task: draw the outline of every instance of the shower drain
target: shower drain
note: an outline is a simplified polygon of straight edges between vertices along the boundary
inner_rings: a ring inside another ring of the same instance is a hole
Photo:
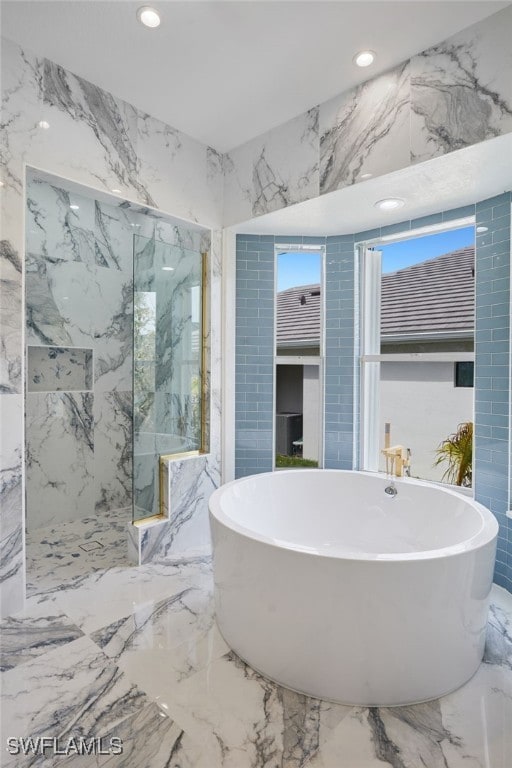
[[[98,541],[94,540],[84,545],[79,545],[79,546],[83,551],[88,552],[99,549],[104,547],[105,546]]]

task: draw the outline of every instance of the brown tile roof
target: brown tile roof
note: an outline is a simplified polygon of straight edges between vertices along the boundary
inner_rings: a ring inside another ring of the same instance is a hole
[[[469,246],[382,276],[381,309],[381,337],[406,336],[420,334],[432,335],[451,332],[466,332],[470,335],[474,327],[474,246]]]
[[[388,339],[423,338],[447,337],[451,334],[470,336],[474,328],[474,246],[469,246],[382,276],[381,313],[381,336]],[[277,347],[318,345],[320,330],[320,286],[316,284],[291,288],[277,294]]]
[[[319,344],[320,330],[320,285],[316,284],[290,288],[277,294],[276,320],[277,330],[277,346],[310,346]]]

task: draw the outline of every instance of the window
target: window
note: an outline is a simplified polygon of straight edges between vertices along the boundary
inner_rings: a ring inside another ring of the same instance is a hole
[[[322,465],[323,443],[323,383],[322,366],[324,323],[323,297],[322,292],[324,251],[320,246],[295,247],[281,247],[276,252],[276,282],[275,383],[274,446],[276,468],[293,467],[314,467]]]
[[[474,387],[474,361],[460,361],[455,363],[455,387]]]
[[[397,448],[406,461],[410,450],[410,475],[441,482],[446,466],[434,466],[438,446],[462,424],[472,421],[474,412],[472,374],[474,350],[474,226],[472,220],[464,220],[455,229],[414,237],[410,233],[395,240],[360,244],[362,311],[361,358],[361,425],[360,468],[375,471],[386,471],[390,466],[389,454],[383,452],[386,447]]]

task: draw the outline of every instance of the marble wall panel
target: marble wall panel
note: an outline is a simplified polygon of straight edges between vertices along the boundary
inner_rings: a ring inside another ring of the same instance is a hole
[[[154,407],[155,393],[141,390],[135,385],[134,395],[133,393],[134,405],[133,420],[134,434],[137,435],[143,433],[150,433],[154,434],[156,426],[155,423],[155,409]]]
[[[24,235],[21,211],[24,204],[23,197],[23,162],[30,162],[33,154],[38,154],[44,131],[37,124],[42,118],[42,89],[44,60],[4,38],[0,47],[2,82],[2,110],[0,138],[0,159],[1,177],[4,184],[2,191],[2,238],[9,241],[14,249],[21,253]]]
[[[43,106],[44,118],[51,126],[45,133],[39,151],[32,160],[33,165],[50,170],[54,173],[90,186],[106,189],[119,188],[122,194],[135,201],[150,205],[155,204],[151,194],[140,181],[137,151],[137,111],[133,106],[117,98],[93,84],[73,74],[45,58],[43,69]]]
[[[26,206],[26,254],[40,257],[50,264],[57,264],[61,262],[77,262],[90,266],[96,265],[96,254],[94,224],[95,204],[94,199],[69,192],[67,189],[53,185],[36,177],[31,176],[27,179]]]
[[[192,222],[199,221],[206,225],[212,225],[221,220],[222,210],[222,188],[223,184],[222,163],[222,156],[213,149],[198,142],[181,132],[143,112],[138,112],[137,121],[137,151],[139,162],[139,177],[144,188],[151,190],[153,201],[151,205]],[[162,173],[162,167],[173,168],[171,176]]]
[[[133,280],[130,273],[98,268],[93,285],[91,286],[90,309],[94,314],[95,321],[94,338],[95,362],[94,369],[95,391],[132,390],[133,346]]]
[[[173,248],[171,254],[160,253],[155,261],[156,278],[155,282],[156,300],[156,354],[155,387],[156,391],[188,395],[190,391],[190,380],[200,365],[201,355],[200,315],[201,307],[199,287],[201,283],[201,258],[199,253],[183,249]],[[159,264],[160,260],[167,262],[173,267],[174,272],[165,272]],[[184,398],[180,398],[184,407],[186,402]]]
[[[318,151],[319,139],[318,108],[314,107],[307,112],[228,153],[224,158],[224,224],[227,225],[286,207],[319,195],[319,156]]]
[[[132,399],[131,392],[113,391],[114,392],[96,393],[94,399],[94,466],[95,508],[97,513],[107,514],[111,510],[130,506],[132,501]]]
[[[360,180],[362,174],[369,173],[373,176],[381,175],[395,169],[408,166],[410,157],[410,69],[407,62],[325,103],[320,106],[320,193],[324,194],[355,183]]]
[[[5,615],[21,608],[24,595],[23,514],[23,417],[22,388],[23,354],[22,343],[23,215],[23,164],[29,157],[40,136],[37,122],[40,118],[39,106],[41,95],[42,60],[4,39],[0,50],[2,77],[2,111],[0,137],[0,172],[3,185],[1,191],[0,294],[1,313],[0,332],[0,402],[2,438],[0,442],[0,548],[0,612]]]
[[[131,273],[133,269],[133,253],[134,215],[122,206],[115,206],[95,200],[94,225],[96,260],[97,265],[106,268]]]
[[[94,267],[79,262],[67,261],[52,263],[39,256],[27,256],[25,266],[26,320],[26,341],[30,345],[72,346],[82,348],[94,348],[95,318],[90,312],[91,300],[94,300]]]
[[[87,516],[94,511],[93,500],[89,492],[94,476],[94,440],[93,393],[28,393],[26,400],[26,477],[27,499],[27,526],[29,530]]]
[[[20,512],[22,505],[22,449],[20,439],[23,417],[23,396],[19,394],[5,394],[0,397],[0,422],[2,426],[0,479],[0,585],[1,589],[0,608],[0,615],[5,616],[18,609],[23,599],[24,587],[23,567],[24,563],[23,536],[23,524]]]
[[[512,7],[508,7],[411,59],[411,142],[412,162],[420,162],[494,137],[512,131],[512,52],[510,44],[512,25]]]
[[[21,345],[22,337],[21,328],[22,292],[22,267],[18,252],[16,252],[9,241],[3,239],[0,243],[0,330],[0,393],[14,394],[22,391],[22,362]]]
[[[220,475],[217,468],[217,462],[208,454],[177,459],[172,459],[167,462],[168,487],[167,491],[169,519],[169,523],[162,526],[158,532],[153,531],[148,534],[146,549],[144,545],[144,538],[141,539],[141,561],[146,563],[148,555],[147,548],[150,547],[151,557],[161,557],[174,556],[192,551],[211,552],[211,543],[209,522],[208,501],[211,494],[220,484]]]
[[[91,349],[68,348],[44,346],[27,346],[27,392],[54,391],[80,391],[91,390],[93,381],[92,362],[93,355]]]

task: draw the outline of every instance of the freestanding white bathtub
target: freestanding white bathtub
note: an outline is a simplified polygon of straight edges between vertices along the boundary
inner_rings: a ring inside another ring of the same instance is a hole
[[[412,479],[396,481],[397,494],[393,499],[383,491],[389,484],[385,477],[367,473],[312,469],[264,473],[228,483],[213,493],[209,502],[213,547],[216,616],[220,631],[231,648],[254,669],[286,687],[316,697],[349,704],[373,706],[403,705],[437,698],[463,685],[476,671],[482,659],[498,526],[493,514],[479,503],[454,491]]]

